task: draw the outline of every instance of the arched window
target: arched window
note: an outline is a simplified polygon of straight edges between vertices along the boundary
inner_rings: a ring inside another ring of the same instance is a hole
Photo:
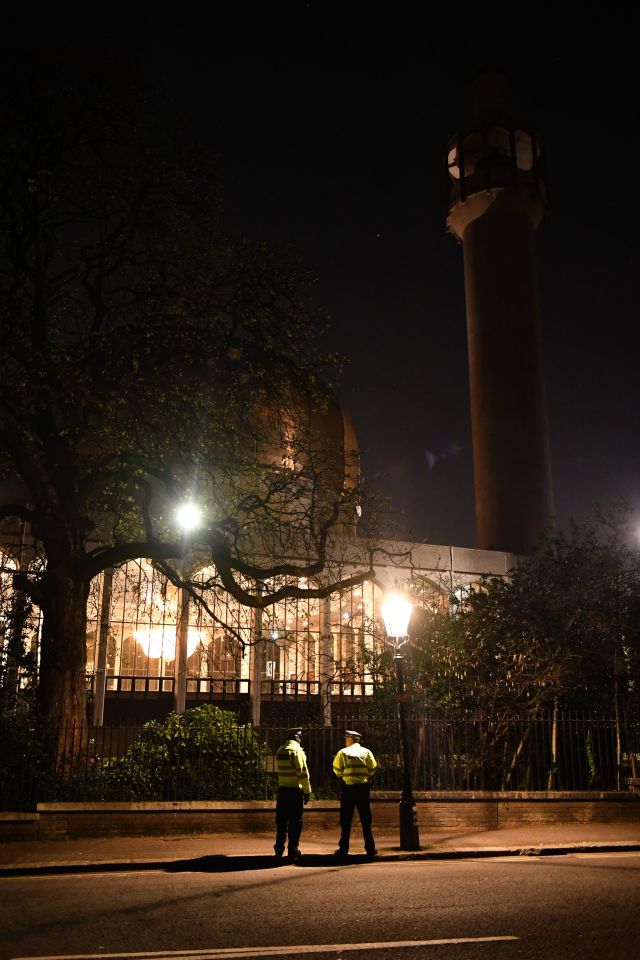
[[[192,599],[189,610],[189,637],[197,641],[187,663],[188,676],[201,678],[238,679],[248,676],[248,658],[247,653],[251,639],[252,611],[219,587],[215,586],[216,572],[213,567],[208,566],[200,569],[193,577],[194,582],[201,585],[202,604]]]
[[[107,689],[133,690],[137,688],[136,678],[145,678],[145,690],[164,690],[163,678],[172,678],[175,673],[176,642],[179,614],[180,590],[147,560],[139,559],[127,563],[114,571],[108,613],[107,663]],[[192,576],[193,583],[201,586],[202,603],[192,598],[188,605],[187,656],[187,676],[191,678],[238,678],[248,673],[247,658],[243,656],[250,637],[251,611],[214,585],[215,571],[206,566]],[[88,608],[87,657],[90,671],[97,660],[97,640],[101,615],[101,578],[95,578]]]
[[[173,676],[174,670],[178,596],[178,590],[144,558],[127,563],[114,570],[108,615],[107,658],[106,669],[108,690],[116,687],[115,677],[121,678],[121,690],[135,689],[135,678],[149,678],[148,690],[162,690],[161,678]],[[101,617],[100,607],[103,600],[99,583],[90,596],[88,632],[88,661],[95,662],[96,638]]]
[[[262,623],[262,635],[265,642],[262,670],[262,678],[283,681],[285,693],[295,693],[300,689],[317,692],[320,634],[320,600],[306,598],[288,598],[265,610]],[[307,582],[301,579],[297,584],[304,588]]]
[[[350,686],[370,681],[369,665],[376,646],[383,646],[376,633],[376,607],[383,594],[372,581],[344,591],[325,601],[308,598],[288,598],[260,612],[241,604],[220,587],[215,568],[206,566],[190,576],[197,595],[188,604],[187,659],[187,679],[190,688],[206,692],[208,681],[249,680],[251,644],[261,638],[261,679],[278,681],[278,692],[289,694],[301,692],[317,693],[322,680],[332,679],[347,694]],[[129,562],[114,571],[109,605],[106,667],[107,689],[136,690],[144,677],[144,690],[170,690],[162,681],[175,675],[176,638],[179,617],[180,591],[147,560],[141,559]],[[96,663],[102,599],[100,583],[94,585],[90,599],[87,645],[90,672]]]
[[[368,688],[363,689],[361,684],[368,684],[371,678],[370,668],[373,655],[382,649],[382,639],[376,626],[376,617],[382,598],[382,591],[372,580],[361,585],[353,587],[332,596],[330,609],[331,615],[332,654],[336,680],[340,685],[342,692],[349,693],[354,684],[359,685],[358,692],[371,692]]]

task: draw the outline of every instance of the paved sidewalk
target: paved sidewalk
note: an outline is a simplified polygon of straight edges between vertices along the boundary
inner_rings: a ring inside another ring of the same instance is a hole
[[[131,869],[163,869],[167,871],[257,869],[273,864],[273,834],[236,833],[162,837],[154,836],[0,843],[0,877],[40,873],[101,871]],[[546,855],[584,851],[640,851],[640,823],[593,823],[532,824],[515,828],[471,833],[435,832],[421,829],[421,851],[413,853],[400,851],[397,831],[375,832],[379,856],[381,861],[451,859],[467,857],[511,855]],[[337,843],[338,831],[310,831],[303,831],[301,842],[302,858],[298,865],[336,864],[334,853]],[[366,859],[357,825],[353,832],[352,862]]]

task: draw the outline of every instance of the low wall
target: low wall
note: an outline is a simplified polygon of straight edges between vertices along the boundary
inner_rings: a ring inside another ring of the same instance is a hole
[[[0,813],[0,842],[34,840],[38,839],[39,823],[39,813],[12,813]]]
[[[37,813],[0,813],[0,841],[148,835],[178,835],[247,832],[269,832],[273,829],[275,804],[271,801],[233,802],[182,802],[76,803],[38,804]],[[419,826],[425,831],[460,829],[471,832],[519,826],[527,823],[640,822],[640,799],[630,792],[553,792],[519,793],[459,792],[455,793],[425,792],[415,794]],[[305,810],[306,829],[335,829],[338,822],[339,801],[313,801]],[[372,792],[373,818],[377,826],[398,829],[398,793],[380,793]]]

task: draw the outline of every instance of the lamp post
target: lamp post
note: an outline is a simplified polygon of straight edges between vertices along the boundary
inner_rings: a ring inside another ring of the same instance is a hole
[[[394,662],[396,677],[396,694],[395,699],[398,705],[398,714],[403,760],[403,782],[402,795],[399,806],[400,846],[401,850],[414,851],[420,849],[420,842],[416,807],[412,791],[411,776],[411,761],[405,711],[405,703],[409,697],[404,688],[403,657],[399,651],[408,638],[408,625],[412,611],[412,605],[402,594],[392,593],[386,599],[381,608],[388,641],[394,648]]]
[[[177,628],[176,633],[176,646],[174,666],[174,712],[179,713],[185,712],[186,707],[187,670],[188,650],[189,615],[190,594],[188,589],[181,587],[178,594]],[[202,513],[198,505],[190,501],[185,501],[175,510],[175,518],[178,525],[184,534],[185,550],[182,563],[181,576],[184,581],[189,570],[191,546],[191,536],[201,523]]]

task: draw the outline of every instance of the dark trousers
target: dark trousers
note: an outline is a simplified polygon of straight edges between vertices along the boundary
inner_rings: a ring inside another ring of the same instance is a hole
[[[357,809],[360,818],[363,834],[366,853],[372,853],[375,849],[375,842],[371,830],[372,818],[370,803],[370,783],[358,783],[351,785],[343,784],[340,802],[340,820],[341,834],[339,844],[340,851],[346,854],[349,849],[350,836],[354,810]]]
[[[299,839],[301,834],[304,807],[303,792],[299,787],[279,787],[277,792],[276,813],[276,840],[275,847],[276,853],[283,853],[288,836],[288,850],[289,854],[298,850]]]

